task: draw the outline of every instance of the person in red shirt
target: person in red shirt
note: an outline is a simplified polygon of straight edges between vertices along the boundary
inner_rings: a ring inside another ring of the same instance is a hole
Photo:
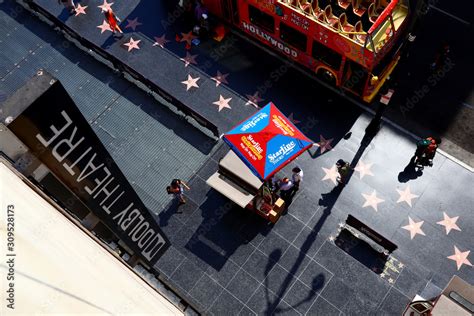
[[[114,34],[115,35],[117,31],[121,34],[123,34],[123,32],[118,24],[119,23],[122,21],[116,16],[112,10],[113,9],[110,9],[104,13],[106,20],[109,25],[111,29]]]

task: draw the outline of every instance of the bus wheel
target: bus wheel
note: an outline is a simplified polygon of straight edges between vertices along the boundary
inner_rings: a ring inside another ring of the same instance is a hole
[[[326,69],[322,68],[318,70],[317,75],[317,76],[325,82],[333,86],[336,86],[336,78],[334,74],[330,71]]]

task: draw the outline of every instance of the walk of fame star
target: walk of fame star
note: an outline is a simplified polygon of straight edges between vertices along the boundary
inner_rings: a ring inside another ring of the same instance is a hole
[[[166,39],[166,35],[164,34],[160,37],[154,37],[155,42],[154,43],[152,46],[161,46],[159,47],[164,48],[164,45],[170,41]]]
[[[140,25],[142,25],[142,23],[138,22],[138,17],[136,17],[136,18],[132,20],[128,19],[127,20],[127,25],[125,26],[126,30],[127,28],[131,28],[134,32],[136,28],[136,27]]]
[[[361,160],[360,160],[357,165],[354,169],[355,171],[359,172],[359,176],[361,180],[365,175],[369,175],[373,176],[373,174],[370,169],[373,164],[374,163],[365,163]]]
[[[426,236],[424,232],[422,231],[421,226],[423,225],[424,221],[415,222],[411,217],[408,217],[409,221],[409,224],[405,226],[401,227],[404,229],[409,231],[410,233],[410,238],[412,239],[418,234],[425,236]]]
[[[461,252],[455,245],[454,248],[455,253],[453,255],[446,257],[449,259],[456,261],[457,269],[458,271],[462,266],[464,264],[471,266],[472,266],[472,264],[468,259],[468,257],[470,253],[470,251]]]
[[[81,14],[86,14],[85,9],[89,6],[82,6],[79,2],[75,8],[75,16],[77,16]]]
[[[138,45],[139,44],[141,40],[135,40],[132,38],[131,37],[129,42],[124,44],[124,45],[128,47],[128,52],[129,52],[134,49],[140,49]]]
[[[229,98],[225,99],[221,94],[218,101],[213,102],[213,104],[218,105],[219,107],[218,111],[220,112],[223,108],[226,108],[231,109],[229,102],[232,98]]]
[[[398,200],[397,199],[397,203],[405,202],[411,207],[412,207],[412,203],[411,200],[418,197],[418,195],[412,194],[408,185],[403,191],[398,189],[396,189],[400,196]]]
[[[444,219],[441,221],[437,222],[437,224],[444,226],[445,226],[446,231],[446,235],[453,229],[460,231],[462,231],[461,230],[456,223],[459,218],[459,216],[452,217],[452,218],[448,216],[444,211],[443,214]]]
[[[378,204],[382,202],[384,202],[384,200],[377,197],[376,194],[376,190],[375,190],[370,194],[371,195],[362,193],[363,197],[365,198],[365,202],[362,207],[366,207],[371,206],[377,213],[378,211]]]
[[[339,174],[338,175],[337,167],[334,165],[329,169],[322,167],[322,168],[325,173],[325,175],[322,179],[322,181],[327,180],[331,180],[335,185],[337,182],[337,178]]]
[[[288,119],[294,124],[295,124],[295,125],[300,123],[300,121],[295,119],[294,117],[294,113],[292,112],[288,115]]]
[[[217,73],[215,77],[211,77],[211,80],[214,80],[216,83],[216,87],[218,87],[221,83],[228,84],[226,77],[230,74],[227,74],[229,73],[223,74],[219,71],[217,71]]]
[[[257,91],[252,95],[246,94],[246,96],[248,100],[245,105],[251,105],[257,108],[258,108],[258,103],[262,101],[263,101],[263,99],[259,97],[259,92]]]
[[[330,151],[332,148],[331,143],[333,140],[333,138],[329,139],[325,139],[321,134],[320,136],[320,142],[316,143],[317,146],[319,146],[321,154],[322,154],[327,151]]]
[[[198,87],[197,82],[200,78],[201,77],[192,78],[192,76],[188,74],[188,76],[187,80],[180,82],[186,85],[186,91],[187,91],[192,87],[200,88]]]
[[[186,57],[179,59],[181,60],[185,63],[185,67],[187,67],[191,64],[195,64],[196,65],[197,63],[195,59],[196,59],[197,55],[192,55],[188,52],[186,52]]]
[[[102,12],[105,12],[111,9],[111,7],[114,3],[113,2],[109,3],[105,0],[104,0],[102,5],[98,6],[98,8],[100,8]]]
[[[112,30],[109,25],[105,20],[102,21],[104,22],[100,25],[96,27],[101,29],[101,34],[105,32],[106,31],[112,31]]]

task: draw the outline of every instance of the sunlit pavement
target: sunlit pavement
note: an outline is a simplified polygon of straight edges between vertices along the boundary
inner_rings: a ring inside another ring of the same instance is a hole
[[[295,163],[305,171],[304,182],[285,216],[273,227],[254,215],[234,207],[223,197],[206,187],[205,180],[217,169],[217,161],[228,150],[225,144],[214,143],[125,81],[114,76],[110,71],[68,44],[50,28],[23,12],[12,15],[16,7],[7,2],[0,6],[1,48],[2,57],[0,90],[7,96],[42,66],[61,80],[114,158],[169,237],[173,246],[156,265],[163,280],[201,311],[217,314],[232,312],[246,314],[259,313],[319,313],[329,315],[343,313],[360,314],[375,312],[400,313],[413,296],[428,286],[444,287],[454,273],[473,284],[472,256],[469,252],[473,247],[472,188],[473,174],[441,155],[436,156],[433,168],[426,168],[421,176],[405,169],[414,151],[414,141],[386,124],[368,145],[362,141],[369,118],[357,108],[342,104],[321,88],[314,93],[296,93],[288,86],[300,75],[291,70],[272,85],[272,90],[279,91],[278,97],[271,92],[261,96],[266,101],[273,100],[305,133],[322,146],[315,146],[282,172],[288,176]],[[343,222],[351,213],[399,246],[388,261],[379,260],[373,251],[363,243],[347,237]],[[178,213],[163,189],[173,177],[188,179],[191,187],[187,203]],[[335,190],[333,167],[339,157],[352,162],[356,170],[343,191]],[[257,88],[275,64],[267,63],[257,77],[237,71],[224,78],[229,82],[247,82]],[[222,102],[208,105],[232,124],[238,118],[231,112],[240,106],[249,108],[238,115],[255,110],[253,104],[230,104],[231,109],[225,107],[227,94]],[[218,81],[203,77],[206,84],[199,87],[216,94],[216,103],[220,100],[218,91],[213,91]],[[177,82],[183,93],[198,88]],[[189,80],[184,69],[176,72],[184,81]],[[172,43],[184,56],[183,43]],[[314,107],[303,101],[313,99]],[[222,75],[229,72],[219,67]],[[342,138],[350,131],[350,137]]]

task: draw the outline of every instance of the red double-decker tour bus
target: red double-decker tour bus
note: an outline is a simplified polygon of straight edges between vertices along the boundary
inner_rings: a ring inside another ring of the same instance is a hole
[[[405,37],[401,36],[406,28],[409,15],[408,0],[260,0],[206,0],[205,4],[212,13],[233,25],[251,37],[309,69],[317,76],[332,84],[356,95],[366,102],[371,102],[395,67],[399,59],[401,45]]]

